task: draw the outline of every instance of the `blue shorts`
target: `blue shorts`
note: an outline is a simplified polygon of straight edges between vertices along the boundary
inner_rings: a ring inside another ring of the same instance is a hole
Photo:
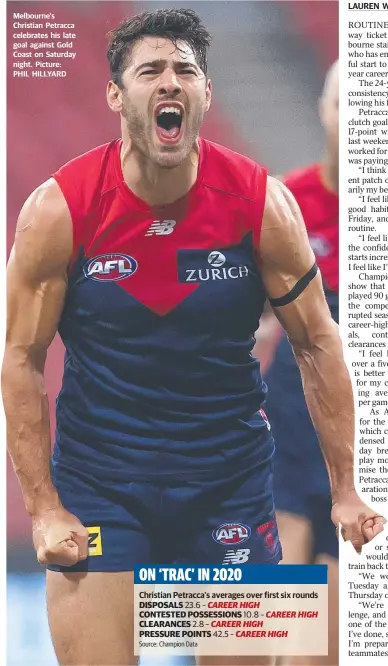
[[[276,446],[274,473],[274,494],[276,509],[305,518],[311,522],[314,540],[313,549],[313,557],[324,553],[338,559],[339,547],[335,527],[331,520],[331,498],[328,474],[317,437],[306,405],[301,382],[300,374],[287,339],[283,338],[280,342],[272,365],[264,378],[268,386],[268,393],[265,409],[270,422]]]
[[[126,484],[96,480],[92,475],[62,466],[56,468],[54,481],[64,507],[79,518],[89,530],[89,558],[73,567],[49,566],[53,571],[130,571],[135,564],[178,563],[211,564],[278,563],[282,558],[275,517],[272,487],[273,479],[273,463],[271,459],[255,467],[217,480],[196,480],[130,481]]]

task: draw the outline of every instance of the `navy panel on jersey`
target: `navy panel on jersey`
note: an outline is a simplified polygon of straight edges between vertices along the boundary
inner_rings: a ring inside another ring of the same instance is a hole
[[[162,317],[135,299],[123,285],[134,279],[133,272],[142,270],[136,254],[98,255],[94,262],[81,253],[73,268],[69,283],[69,291],[60,326],[60,332],[67,349],[63,385],[57,405],[57,433],[53,465],[68,461],[90,463],[95,474],[120,476],[129,473],[135,478],[160,475],[225,473],[225,463],[240,466],[253,455],[259,460],[267,454],[260,444],[267,427],[260,411],[266,392],[257,360],[251,355],[256,330],[265,298],[253,251],[252,234],[247,234],[238,245],[218,250],[177,250],[178,280],[195,274],[197,288],[178,305]],[[126,279],[119,272],[121,262],[121,271],[129,271]]]
[[[63,384],[57,403],[57,429],[53,466],[81,466],[100,478],[147,478],[154,475],[223,475],[230,464],[241,468],[256,455],[256,463],[267,457],[266,426],[260,410],[265,400],[266,390],[257,360],[251,354],[265,298],[257,263],[257,247],[266,192],[266,171],[251,160],[201,139],[198,178],[189,194],[170,206],[154,209],[134,195],[124,183],[120,159],[121,141],[103,146],[67,164],[54,175],[65,195],[74,224],[74,253],[67,297],[59,328],[66,350]]]

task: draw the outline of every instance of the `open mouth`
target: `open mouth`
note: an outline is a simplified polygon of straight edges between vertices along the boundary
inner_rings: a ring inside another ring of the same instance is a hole
[[[156,117],[156,131],[159,139],[165,143],[177,143],[181,137],[183,117],[183,111],[180,107],[164,105],[157,110]]]

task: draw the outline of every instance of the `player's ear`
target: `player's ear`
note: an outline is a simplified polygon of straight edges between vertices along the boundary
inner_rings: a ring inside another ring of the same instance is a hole
[[[110,80],[108,83],[107,88],[106,96],[108,105],[111,110],[116,113],[120,113],[122,110],[122,92],[120,88],[119,88],[117,84]]]
[[[210,109],[212,96],[212,83],[210,79],[208,79],[206,85],[206,101],[205,108],[206,112]]]

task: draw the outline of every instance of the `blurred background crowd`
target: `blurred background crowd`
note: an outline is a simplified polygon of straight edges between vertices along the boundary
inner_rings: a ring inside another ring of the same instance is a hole
[[[70,2],[8,2],[8,129],[7,234],[8,252],[12,245],[17,216],[24,201],[30,192],[66,161],[96,146],[116,138],[119,132],[116,117],[108,111],[105,100],[105,87],[109,73],[106,57],[107,33],[126,17],[143,9],[173,6],[189,6],[200,14],[213,35],[209,66],[214,92],[212,108],[206,119],[203,136],[243,153],[265,165],[273,175],[319,160],[322,148],[322,138],[317,109],[317,101],[327,69],[338,56],[338,2],[322,0],[237,1],[177,2],[104,2],[81,0]],[[56,662],[49,640],[44,597],[44,577],[32,550],[30,521],[25,511],[16,479],[8,462],[8,666],[54,666]],[[16,79],[12,77],[13,12],[43,13],[53,10],[57,22],[74,23],[76,59],[66,63],[67,78]],[[63,352],[60,340],[56,339],[50,351],[47,366],[47,387],[51,402],[53,431],[55,426],[54,405],[61,381]],[[269,348],[261,362],[268,364],[271,352]]]

